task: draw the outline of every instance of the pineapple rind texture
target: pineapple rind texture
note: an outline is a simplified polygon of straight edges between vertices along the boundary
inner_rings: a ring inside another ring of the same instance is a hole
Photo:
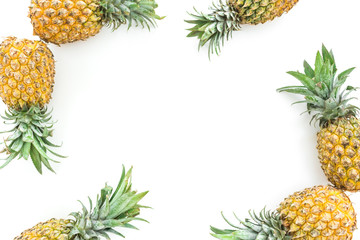
[[[351,117],[347,118],[340,118],[324,127],[320,131],[317,135],[317,139],[318,143],[317,147],[319,155],[318,156],[325,174],[330,182],[340,189],[345,189],[351,191],[356,191],[360,190],[360,125],[359,120],[355,117]]]
[[[0,45],[0,95],[4,102],[7,106],[18,110],[25,106],[29,107],[36,105],[42,107],[50,101],[54,83],[55,69],[55,64],[53,55],[49,48],[42,41],[33,41],[25,39],[18,39],[15,37],[7,37]]]
[[[346,240],[352,240],[353,232],[356,228],[356,215],[354,209],[350,200],[345,193],[330,186],[317,186],[312,188],[308,188],[302,191],[297,192],[287,198],[282,202],[277,210],[280,214],[283,224],[287,229],[292,238],[298,240],[315,240],[319,239]]]
[[[102,14],[99,8],[99,0],[31,0],[29,15],[34,30],[34,34],[39,36],[44,41],[53,43],[58,45],[86,39],[97,34],[102,27]]]
[[[25,231],[19,236],[14,239],[15,240],[70,240],[69,236],[70,230],[71,220],[59,219],[52,219],[46,222],[37,224],[37,225],[32,228]]]
[[[269,21],[271,21],[275,18],[278,17],[292,9],[294,5],[299,1],[297,0],[229,0],[228,3],[236,8],[238,12],[239,16],[241,20],[241,24],[251,24],[255,25]]]

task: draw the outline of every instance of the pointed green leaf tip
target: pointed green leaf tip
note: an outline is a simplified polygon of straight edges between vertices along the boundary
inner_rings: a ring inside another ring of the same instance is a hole
[[[240,222],[239,227],[231,223],[222,215],[224,219],[233,229],[228,229],[222,230],[211,226],[212,236],[221,240],[264,240],[268,239],[277,240],[289,240],[292,238],[287,233],[284,227],[281,223],[280,215],[276,212],[266,211],[265,208],[258,215],[254,212],[249,211],[250,219],[241,220],[234,214],[235,218]]]
[[[37,106],[33,106],[29,108],[25,106],[21,110],[9,109],[2,118],[5,120],[5,124],[11,124],[15,126],[12,130],[0,133],[11,133],[11,135],[3,140],[4,148],[1,152],[9,154],[6,159],[1,159],[5,161],[0,167],[1,169],[8,165],[13,160],[16,158],[23,158],[27,161],[30,157],[35,167],[40,174],[42,174],[42,167],[43,165],[51,171],[54,172],[50,164],[50,161],[57,162],[50,157],[49,153],[58,157],[64,158],[64,156],[58,154],[51,150],[52,147],[61,147],[52,143],[48,139],[48,137],[52,136],[53,129],[52,131],[53,124],[51,121],[51,111],[49,111],[45,108],[41,108]]]
[[[328,51],[326,47],[323,44],[321,52],[317,52],[314,69],[304,60],[304,73],[292,71],[287,73],[291,75],[297,79],[302,84],[299,86],[289,86],[277,89],[280,92],[286,92],[305,96],[304,100],[295,103],[307,103],[307,110],[306,112],[312,115],[311,121],[319,122],[320,126],[324,126],[330,122],[342,117],[356,116],[356,115],[360,109],[356,106],[347,103],[354,98],[348,98],[349,94],[358,89],[350,86],[342,88],[349,75],[355,68],[351,68],[337,75],[336,76],[337,70],[334,55],[332,51]]]
[[[211,54],[215,53],[219,56],[221,49],[221,45],[224,45],[225,40],[227,40],[232,36],[232,32],[240,30],[240,18],[237,12],[233,7],[223,3],[221,0],[217,6],[214,2],[210,8],[211,14],[206,14],[199,12],[194,8],[196,14],[188,13],[194,19],[190,20],[185,20],[185,22],[195,25],[193,27],[188,29],[190,32],[186,37],[197,37],[199,40],[199,49],[209,42],[208,53],[210,59]]]
[[[159,6],[154,0],[100,0],[100,11],[102,12],[104,25],[108,26],[114,30],[118,29],[122,24],[128,24],[128,29],[132,27],[134,22],[136,26],[148,27],[149,31],[151,27],[156,27],[156,20],[160,20],[164,18],[159,16],[155,13],[155,9]]]
[[[70,225],[70,239],[78,240],[99,239],[103,238],[110,239],[109,234],[113,234],[124,237],[121,233],[113,229],[117,227],[136,229],[138,229],[129,222],[136,220],[148,222],[141,218],[137,217],[140,213],[140,208],[149,208],[138,204],[138,203],[148,192],[137,193],[137,192],[131,189],[132,185],[131,180],[132,168],[126,173],[123,166],[121,178],[114,192],[113,188],[107,185],[102,189],[100,195],[98,195],[95,206],[94,207],[92,201],[89,197],[90,208],[88,209],[80,202],[82,206],[82,211],[69,214],[75,218]]]

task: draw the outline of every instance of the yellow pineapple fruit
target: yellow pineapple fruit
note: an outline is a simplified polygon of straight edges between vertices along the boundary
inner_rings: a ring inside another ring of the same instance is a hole
[[[25,231],[19,236],[14,239],[15,240],[25,240],[25,239],[29,240],[36,239],[36,240],[40,239],[61,240],[69,240],[69,236],[70,230],[69,225],[71,225],[72,221],[68,219],[51,219],[46,222],[37,224],[37,225],[32,228]]]
[[[104,25],[111,27],[115,30],[124,24],[128,23],[129,29],[135,21],[136,26],[148,27],[157,25],[155,21],[162,18],[154,13],[158,5],[153,0],[31,0],[29,15],[34,30],[34,34],[39,36],[44,41],[53,43],[58,45],[86,39],[97,34]]]
[[[329,52],[323,45],[322,54],[318,51],[314,70],[305,60],[304,65],[305,69],[304,74],[297,72],[289,72],[289,74],[295,77],[301,82],[302,86],[291,86],[278,89],[281,92],[286,92],[303,95],[305,99],[299,103],[307,103],[307,112],[312,115],[312,119],[319,123],[320,130],[317,136],[317,142],[318,156],[323,170],[329,181],[338,188],[350,191],[356,191],[360,190],[360,124],[357,115],[359,108],[349,104],[350,99],[349,94],[357,89],[349,86],[343,89],[343,85],[354,68],[350,68],[336,76],[337,69],[335,61],[332,51]]]
[[[217,238],[223,240],[252,240],[265,239],[288,240],[294,239],[299,240],[331,239],[332,240],[352,240],[353,233],[356,228],[356,215],[351,202],[347,195],[342,191],[330,186],[316,186],[295,193],[286,198],[280,205],[276,211],[265,211],[265,209],[258,215],[254,212],[250,212],[251,218],[243,221],[237,218],[241,226],[235,226],[225,219],[231,226],[236,228],[236,230],[222,230],[217,228],[211,227],[212,235]]]
[[[194,19],[185,21],[194,25],[189,31],[188,37],[197,37],[199,40],[199,48],[204,46],[209,41],[209,57],[213,53],[219,54],[221,45],[232,36],[232,32],[240,30],[242,24],[246,24],[255,25],[271,21],[275,18],[278,17],[292,9],[299,0],[228,0],[224,3],[220,0],[219,5],[213,4],[210,8],[211,13],[206,14],[199,12],[195,9],[196,14],[189,14]]]
[[[47,140],[47,138],[52,135],[52,124],[50,114],[45,107],[50,101],[53,90],[55,71],[55,66],[53,54],[47,46],[43,42],[24,39],[18,39],[15,37],[7,37],[0,45],[0,95],[4,103],[8,106],[8,110],[2,118],[13,123],[16,127],[6,132],[12,132],[12,135],[5,139],[3,152],[8,153],[8,156],[0,167],[0,169],[9,164],[13,159],[17,157],[26,159],[31,158],[37,170],[41,173],[43,163],[49,170],[53,171],[49,163],[51,159],[48,155],[48,151],[57,156],[63,157],[53,152],[49,147],[58,147]]]
[[[13,108],[18,110],[27,105],[28,106],[37,104],[42,107],[49,103],[53,89],[55,72],[55,66],[53,54],[47,46],[42,41],[33,41],[25,39],[19,40],[14,37],[9,37],[0,44],[0,79],[1,83],[0,88],[0,95],[4,102],[9,108]]]
[[[236,10],[237,14],[239,15],[240,23],[243,24],[247,24],[256,25],[260,23],[264,23],[272,20],[277,17],[279,17],[293,8],[293,6],[300,0],[228,0],[227,4],[231,7]]]
[[[322,127],[317,135],[317,147],[321,164],[326,176],[335,186],[351,191],[356,191],[360,190],[360,151],[359,153],[360,145],[360,121],[354,116],[349,115],[349,116],[336,119],[327,123],[326,127]]]
[[[68,219],[51,219],[45,222],[39,224],[25,231],[13,240],[69,240],[80,240],[110,238],[109,234],[113,234],[124,237],[121,233],[113,229],[117,227],[136,229],[130,222],[134,220],[147,221],[138,217],[141,208],[148,208],[137,203],[148,193],[146,192],[138,193],[130,188],[132,187],[131,180],[132,168],[126,173],[123,167],[122,175],[119,183],[115,190],[111,187],[106,185],[101,191],[100,195],[98,195],[94,207],[90,198],[90,208],[88,209],[82,204],[82,211],[71,213],[72,218]]]

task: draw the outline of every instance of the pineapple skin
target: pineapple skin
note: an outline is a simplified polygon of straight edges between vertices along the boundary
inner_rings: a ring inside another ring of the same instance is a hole
[[[102,14],[99,9],[99,0],[31,0],[31,4],[29,8],[29,15],[34,31],[34,35],[38,35],[44,41],[53,43],[58,45],[86,39],[97,34],[103,26],[102,21]]]
[[[239,15],[241,25],[242,24],[248,24],[255,25],[269,21],[272,21],[274,18],[279,17],[283,14],[286,13],[293,8],[293,6],[300,0],[228,0],[228,4],[234,7],[237,11]]]
[[[302,240],[352,240],[353,232],[356,228],[356,215],[354,209],[350,200],[345,193],[331,186],[315,186],[317,187],[308,188],[302,191],[296,192],[284,200],[277,209],[279,213],[283,224],[287,229],[293,239]]]
[[[38,105],[42,107],[50,101],[54,83],[55,71],[55,65],[54,56],[46,44],[40,41],[33,41],[25,39],[18,39],[15,37],[7,37],[0,45],[0,95],[5,104],[11,108],[20,109],[24,106],[29,106]]]
[[[71,224],[71,220],[59,219],[52,219],[46,222],[37,224],[37,225],[32,228],[25,231],[19,236],[13,239],[16,240],[69,240],[70,227],[67,225]]]
[[[360,190],[360,124],[358,119],[354,117],[350,117],[348,118],[341,118],[327,125],[327,127],[323,127],[317,135],[317,142],[318,156],[323,170],[329,181],[338,188],[350,191],[356,191]]]

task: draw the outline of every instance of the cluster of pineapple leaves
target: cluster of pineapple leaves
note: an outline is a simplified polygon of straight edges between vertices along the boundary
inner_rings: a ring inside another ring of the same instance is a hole
[[[234,214],[235,218],[240,222],[240,226],[237,226],[231,223],[222,215],[224,219],[229,225],[236,229],[227,229],[223,230],[213,227],[211,227],[212,234],[211,235],[221,240],[239,240],[244,239],[251,240],[264,239],[285,240],[289,240],[292,238],[288,234],[281,222],[280,216],[278,212],[274,211],[266,211],[265,208],[258,215],[254,212],[249,211],[251,219],[245,219],[245,221],[241,220]]]
[[[143,28],[146,27],[150,30],[150,26],[155,27],[156,25],[155,20],[160,20],[164,18],[159,16],[155,13],[155,9],[159,6],[154,0],[100,0],[100,7],[101,11],[104,16],[104,25],[108,26],[114,30],[118,29],[122,24],[128,23],[128,29],[132,27],[133,23],[137,26],[141,25]]]
[[[117,227],[134,229],[138,229],[128,222],[138,220],[147,222],[146,220],[136,217],[140,212],[140,208],[148,208],[148,207],[139,205],[138,203],[148,192],[137,193],[131,189],[132,186],[131,181],[132,167],[125,175],[125,168],[123,167],[121,178],[117,187],[114,193],[112,187],[106,185],[101,191],[100,196],[97,197],[96,204],[93,209],[93,201],[89,198],[90,206],[89,210],[80,202],[82,206],[82,212],[75,212],[70,214],[75,218],[75,221],[71,223],[70,239],[78,240],[93,239],[100,239],[100,236],[110,240],[109,234],[110,233],[123,237],[124,236],[113,228]]]
[[[219,56],[221,49],[221,45],[223,46],[225,41],[232,37],[232,32],[240,30],[240,20],[237,12],[230,5],[224,4],[220,1],[219,5],[214,4],[210,8],[211,14],[206,14],[199,12],[194,8],[195,14],[190,13],[188,14],[194,18],[194,20],[186,20],[187,23],[194,24],[193,28],[187,29],[191,32],[186,37],[196,37],[200,40],[198,45],[199,51],[208,41],[209,43],[208,54],[209,58],[214,52]]]
[[[8,154],[4,164],[0,166],[1,169],[8,165],[13,160],[18,157],[18,159],[23,158],[26,160],[31,159],[35,167],[39,173],[42,173],[42,164],[51,171],[54,172],[49,162],[49,161],[58,162],[49,157],[49,152],[58,157],[64,158],[65,157],[51,150],[51,147],[61,147],[54,144],[48,140],[48,137],[52,136],[53,129],[52,131],[53,123],[51,122],[51,111],[47,111],[47,108],[41,108],[34,105],[29,108],[25,105],[21,110],[9,109],[2,118],[6,120],[6,124],[14,125],[13,129],[0,133],[11,133],[11,135],[5,139],[4,143],[5,147],[2,151]]]
[[[337,75],[336,76],[337,70],[333,52],[327,50],[323,44],[322,49],[322,54],[318,51],[316,58],[314,70],[305,60],[304,63],[304,73],[293,71],[287,72],[300,81],[302,85],[300,86],[289,86],[277,89],[280,92],[285,92],[303,95],[305,100],[296,102],[293,104],[304,103],[308,104],[306,113],[312,114],[312,118],[310,122],[315,121],[320,123],[320,126],[324,126],[329,122],[341,117],[355,116],[359,110],[358,107],[348,104],[353,98],[348,98],[349,94],[358,89],[348,85],[344,90],[342,88],[349,75],[355,68],[351,68]]]

